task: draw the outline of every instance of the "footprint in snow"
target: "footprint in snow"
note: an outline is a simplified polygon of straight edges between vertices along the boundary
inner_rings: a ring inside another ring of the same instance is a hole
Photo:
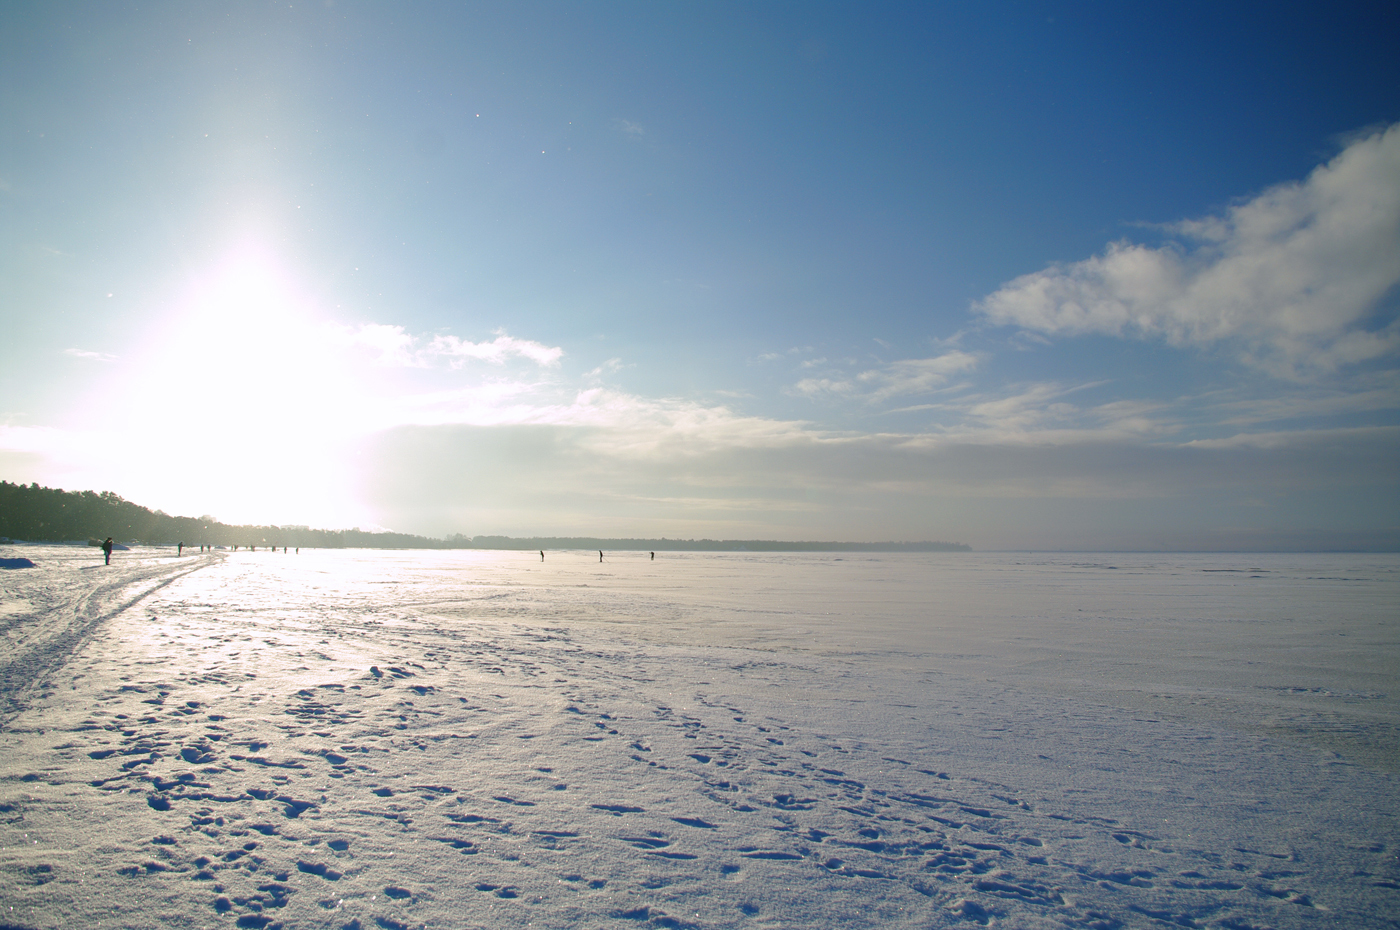
[[[330,881],[337,881],[342,877],[342,873],[330,868],[324,864],[310,862],[303,860],[298,860],[296,864],[298,871],[304,873],[318,876]]]

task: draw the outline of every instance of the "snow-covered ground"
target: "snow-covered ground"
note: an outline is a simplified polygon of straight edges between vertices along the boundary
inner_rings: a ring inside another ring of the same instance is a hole
[[[0,573],[0,927],[127,927],[735,927],[1386,927],[1400,925],[1400,557],[1387,555],[659,554],[533,553],[376,551],[206,554],[135,548],[104,567],[96,549],[4,545],[0,556],[33,558],[37,567]]]

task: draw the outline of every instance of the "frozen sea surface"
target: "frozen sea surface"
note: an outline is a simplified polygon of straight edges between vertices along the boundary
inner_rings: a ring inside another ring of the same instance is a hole
[[[1388,555],[660,554],[533,553],[368,551],[188,554],[146,548],[118,554],[109,568],[83,547],[7,546],[0,557],[31,557],[36,568],[0,571],[0,926],[27,928],[120,927],[358,928],[477,927],[770,928],[774,927],[1259,928],[1400,926],[1400,557]]]

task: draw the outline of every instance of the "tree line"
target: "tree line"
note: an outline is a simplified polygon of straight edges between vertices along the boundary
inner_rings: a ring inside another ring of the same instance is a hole
[[[229,525],[210,519],[173,516],[135,504],[112,492],[70,491],[0,481],[0,536],[36,542],[66,542],[111,537],[119,542],[158,545],[261,546],[324,548],[458,548],[449,541],[399,533],[314,529],[308,527]]]

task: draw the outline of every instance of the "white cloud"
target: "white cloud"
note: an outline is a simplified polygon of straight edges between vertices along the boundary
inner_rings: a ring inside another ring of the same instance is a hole
[[[114,361],[117,357],[111,354],[73,348],[65,349],[65,354],[73,357],[99,361]]]
[[[1302,431],[1285,431],[1244,433],[1218,439],[1201,439],[1184,443],[1184,448],[1209,449],[1242,449],[1281,450],[1325,446],[1343,446],[1357,441],[1389,440],[1393,446],[1400,433],[1400,427],[1360,427]]]
[[[725,407],[671,398],[651,399],[601,388],[580,391],[570,403],[537,408],[529,419],[532,423],[600,429],[607,432],[603,441],[612,455],[652,454],[663,449],[682,456],[723,448],[766,448],[790,445],[812,435],[807,423],[738,414]]]
[[[332,341],[344,346],[364,347],[373,351],[373,364],[378,366],[420,368],[431,367],[434,362],[445,359],[451,368],[461,368],[469,359],[500,367],[513,359],[525,360],[541,367],[556,367],[564,354],[562,347],[551,347],[535,341],[515,338],[500,330],[495,331],[496,338],[490,341],[474,342],[449,334],[439,334],[431,337],[410,335],[401,325],[369,323],[356,327],[330,326]]]
[[[623,364],[621,358],[610,358],[602,364],[595,368],[585,373],[584,377],[591,380],[596,380],[600,378],[604,375],[614,373],[622,368]]]
[[[853,392],[855,387],[851,381],[826,378],[807,378],[799,381],[790,388],[790,393],[798,394],[813,398],[827,394],[849,395]]]
[[[991,321],[1046,334],[1100,334],[1164,340],[1174,345],[1204,345],[1229,340],[1237,342],[1245,360],[1283,375],[1327,370],[1400,352],[1400,322],[1374,323],[1376,312],[1400,281],[1400,128],[1400,124],[1352,144],[1302,182],[1279,185],[1216,216],[1179,223],[1169,228],[1178,241],[1156,248],[1118,241],[1097,257],[1018,277],[977,304],[974,309]]]
[[[945,387],[952,376],[976,367],[978,360],[976,355],[958,349],[933,358],[897,360],[860,372],[854,376],[805,378],[793,385],[789,392],[813,398],[825,395],[835,395],[861,398],[871,403],[878,403],[899,396],[920,395],[934,392]],[[825,363],[826,359],[816,359],[811,364]],[[802,367],[810,367],[804,361]]]
[[[976,367],[977,357],[973,354],[961,351],[953,351],[933,358],[901,360],[889,363],[883,367],[862,372],[855,380],[874,389],[870,396],[873,401],[881,401],[895,396],[916,395],[929,393],[943,386],[953,375]]]
[[[1075,396],[1106,387],[1110,382],[1100,381],[1067,386],[1053,382],[1011,385],[1002,392],[966,393],[918,408],[941,413],[945,425],[925,435],[932,441],[981,444],[1066,446],[1075,444],[1153,440],[1162,441],[1179,434],[1193,399],[1175,402],[1134,399],[1119,399],[1086,403],[1077,401]]]
[[[1222,425],[1233,428],[1248,427],[1268,422],[1332,419],[1400,410],[1400,372],[1382,371],[1358,378],[1344,388],[1307,385],[1295,390],[1270,392],[1264,395],[1226,396],[1215,394],[1202,399],[1207,413]]]
[[[967,391],[910,409],[937,411],[936,421],[944,424],[929,432],[930,438],[959,441],[1057,445],[1090,442],[1146,441],[1186,443],[1237,434],[1242,442],[1250,435],[1274,435],[1288,429],[1307,436],[1352,423],[1383,423],[1400,409],[1400,372],[1382,371],[1361,374],[1342,385],[1260,383],[1257,379],[1234,386],[1168,398],[1122,397],[1122,386],[1103,380],[1069,385],[1053,382],[1006,385],[1002,390]]]
[[[1069,391],[1057,384],[1039,384],[1028,387],[1018,394],[986,400],[975,400],[965,408],[967,417],[982,428],[1004,433],[1025,433],[1043,428],[1048,425],[1067,421],[1079,412],[1078,408],[1062,400]]]
[[[437,335],[423,351],[426,355],[447,357],[460,366],[461,360],[472,359],[500,365],[513,357],[527,359],[541,366],[555,366],[564,353],[561,347],[549,347],[535,341],[516,339],[498,331],[497,338],[490,342],[475,343],[450,335]]]
[[[376,350],[379,354],[375,364],[397,366],[409,366],[415,364],[412,351],[415,341],[413,337],[407,334],[402,326],[379,324],[365,324],[351,334],[351,342]]]

